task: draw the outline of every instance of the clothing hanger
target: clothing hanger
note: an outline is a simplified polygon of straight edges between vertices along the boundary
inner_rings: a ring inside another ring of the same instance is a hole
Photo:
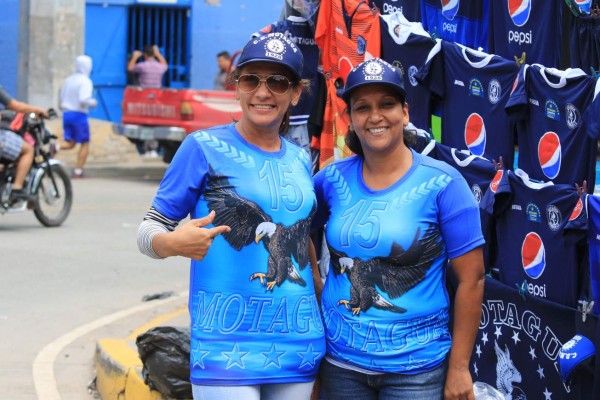
[[[526,59],[526,54],[524,51],[519,59],[517,56],[514,56],[514,58],[518,67],[525,63]]]
[[[429,32],[429,34],[433,42],[437,42],[436,41],[439,37],[439,35],[437,31],[437,27],[434,27],[434,28],[433,32]]]

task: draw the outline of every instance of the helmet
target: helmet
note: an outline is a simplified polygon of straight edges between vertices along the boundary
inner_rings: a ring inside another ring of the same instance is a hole
[[[300,81],[303,67],[303,56],[301,51],[291,40],[281,33],[270,33],[250,40],[243,49],[237,64],[237,69],[247,64],[255,62],[269,62],[278,64],[283,66],[290,70],[296,79]]]
[[[351,94],[353,90],[364,85],[377,84],[389,86],[398,93],[403,101],[406,99],[406,92],[404,88],[403,76],[400,70],[383,60],[378,58],[374,58],[363,62],[351,70],[346,79],[344,89],[338,90],[337,94],[347,103],[349,103]]]

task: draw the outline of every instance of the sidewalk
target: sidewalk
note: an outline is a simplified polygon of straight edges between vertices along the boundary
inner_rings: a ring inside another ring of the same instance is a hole
[[[176,295],[165,299],[149,301],[140,306],[141,310],[110,324],[102,330],[108,337],[98,338],[95,343],[94,363],[96,380],[96,388],[102,400],[172,400],[151,389],[144,383],[142,375],[142,365],[135,342],[137,336],[157,326],[189,327],[189,317],[187,309],[187,295]],[[85,169],[90,177],[98,177],[123,175],[123,169],[127,169],[126,177],[135,177],[138,173],[140,179],[151,179],[160,180],[168,165],[159,158],[146,158],[139,155],[134,144],[126,138],[113,133],[112,123],[100,120],[90,119],[91,138],[89,154]],[[59,151],[56,156],[69,171],[75,166],[78,150],[77,145],[74,149]],[[46,122],[47,128],[61,140],[63,136],[62,118]],[[77,352],[89,351],[89,347],[77,342],[68,350],[73,358],[77,358]],[[62,381],[68,378],[62,376],[60,370],[58,374]]]
[[[113,123],[106,121],[89,118],[91,135],[89,155],[86,164],[86,168],[101,168],[106,166],[123,165],[162,165],[166,167],[168,165],[163,163],[161,157],[155,158],[146,158],[141,156],[136,150],[136,146],[125,137],[115,134],[112,127]],[[74,167],[77,158],[78,150],[78,145],[74,149],[62,150],[57,153],[56,158],[60,160],[68,167]],[[62,118],[57,118],[46,122],[46,127],[61,140],[63,139]]]
[[[144,382],[142,375],[142,363],[138,356],[137,347],[135,343],[137,336],[156,326],[164,326],[185,327],[189,326],[189,316],[187,310],[187,296],[176,296],[162,300],[155,300],[157,306],[121,321],[123,333],[131,332],[128,336],[116,338],[102,338],[97,340],[94,360],[96,371],[96,387],[98,392],[103,400],[170,400],[170,398],[162,395],[156,391],[152,391]],[[129,325],[129,330],[123,325]]]

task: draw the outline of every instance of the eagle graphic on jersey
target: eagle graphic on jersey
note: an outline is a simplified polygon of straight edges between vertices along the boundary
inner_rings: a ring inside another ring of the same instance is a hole
[[[261,240],[269,254],[267,273],[257,272],[250,276],[251,281],[258,278],[263,286],[272,291],[275,285],[280,286],[286,279],[303,286],[307,285],[291,260],[295,260],[301,270],[305,269],[308,263],[308,239],[312,215],[316,212],[316,202],[307,217],[290,226],[276,223],[255,203],[238,195],[229,181],[227,177],[215,174],[209,166],[211,172],[204,195],[205,199],[208,203],[208,208],[215,211],[214,225],[228,225],[232,231],[223,234],[224,239],[235,249],[239,250],[253,241],[258,244]]]
[[[334,273],[338,275],[346,273],[351,283],[350,300],[342,299],[338,301],[338,305],[343,305],[355,315],[359,315],[361,311],[365,312],[372,307],[399,313],[408,311],[389,302],[378,292],[377,288],[385,293],[392,299],[399,298],[423,280],[435,259],[441,255],[444,249],[440,231],[433,226],[429,226],[420,237],[420,226],[416,231],[413,241],[407,251],[398,243],[394,242],[391,247],[390,255],[386,257],[377,257],[364,261],[358,258],[351,258],[329,246]]]

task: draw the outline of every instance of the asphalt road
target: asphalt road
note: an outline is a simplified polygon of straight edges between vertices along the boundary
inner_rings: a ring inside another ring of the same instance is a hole
[[[136,314],[115,323],[103,325],[82,335],[77,333],[79,328],[119,312],[142,304],[142,296],[169,291],[178,293],[185,292],[188,286],[188,263],[183,257],[158,261],[145,257],[138,252],[136,242],[137,227],[148,208],[164,171],[164,165],[157,163],[150,166],[107,167],[89,170],[90,178],[73,180],[74,202],[72,212],[64,225],[58,228],[45,228],[35,218],[32,212],[0,215],[0,398],[15,400],[37,399],[36,388],[52,387],[53,382],[34,381],[33,366],[41,352],[59,338],[70,335],[75,339],[57,354],[55,359],[43,359],[54,370],[57,387],[63,400],[94,398],[88,393],[87,385],[93,377],[93,358],[96,339],[104,337],[125,337],[129,332],[122,331],[136,324]]]

